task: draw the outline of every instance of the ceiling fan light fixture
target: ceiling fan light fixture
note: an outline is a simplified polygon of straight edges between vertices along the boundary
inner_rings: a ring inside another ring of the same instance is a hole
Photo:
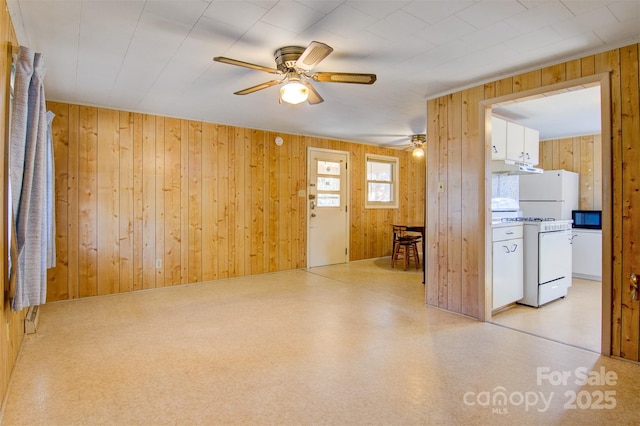
[[[413,150],[412,154],[414,158],[421,158],[425,156],[425,154],[424,150],[420,147],[415,147]]]
[[[292,104],[298,104],[303,102],[307,100],[309,94],[309,90],[306,86],[301,83],[297,81],[292,81],[281,87],[280,92],[280,96],[283,101]]]

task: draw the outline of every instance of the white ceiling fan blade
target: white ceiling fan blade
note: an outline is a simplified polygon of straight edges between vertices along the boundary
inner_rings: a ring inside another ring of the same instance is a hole
[[[307,102],[311,105],[322,103],[324,100],[310,83],[306,82],[302,82],[308,89],[309,92]]]
[[[295,67],[305,71],[309,71],[317,65],[333,51],[333,48],[323,43],[315,41],[312,41],[310,44],[300,56],[296,62]]]

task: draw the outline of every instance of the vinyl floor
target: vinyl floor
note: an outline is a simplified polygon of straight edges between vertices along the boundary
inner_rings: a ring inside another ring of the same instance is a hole
[[[38,332],[26,337],[16,365],[2,417],[2,425],[420,425],[639,424],[640,366],[494,324],[485,323],[426,306],[421,272],[390,269],[388,257],[312,269],[291,271],[48,304],[41,308]]]

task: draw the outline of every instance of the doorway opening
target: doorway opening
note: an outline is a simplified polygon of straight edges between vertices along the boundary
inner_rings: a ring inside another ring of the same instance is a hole
[[[481,102],[483,117],[481,124],[484,128],[487,164],[492,164],[492,118],[496,112],[504,118],[514,120],[527,121],[524,113],[518,118],[518,112],[528,102],[532,105],[542,98],[546,101],[568,93],[585,94],[594,89],[599,90],[599,135],[591,135],[598,143],[589,145],[587,135],[593,131],[568,130],[575,133],[571,138],[568,133],[557,138],[540,137],[540,158],[536,166],[546,170],[561,169],[580,175],[580,168],[583,167],[584,181],[591,179],[591,184],[584,182],[577,186],[576,209],[602,210],[602,225],[601,236],[585,235],[574,228],[565,232],[571,241],[570,253],[577,253],[577,247],[572,244],[581,244],[584,253],[583,240],[591,238],[586,249],[589,253],[598,252],[601,272],[601,277],[590,271],[585,275],[579,269],[580,258],[573,259],[567,292],[555,300],[532,307],[517,301],[498,307],[493,303],[494,275],[493,268],[502,269],[496,263],[505,256],[496,257],[492,252],[495,245],[492,238],[495,229],[506,225],[495,220],[492,225],[491,211],[486,219],[485,264],[486,277],[485,298],[485,319],[496,324],[564,343],[609,355],[611,348],[611,252],[612,246],[611,195],[602,190],[611,186],[611,150],[609,96],[609,74],[603,74],[583,78],[489,100]],[[488,165],[485,189],[487,206],[495,195],[504,196],[504,189],[509,187],[514,196],[496,198],[514,198],[520,202],[519,172],[503,173],[493,173],[493,168]],[[585,152],[574,157],[570,143],[577,144],[578,148],[583,141],[589,146],[599,146],[599,152]],[[534,263],[531,245],[522,239],[525,263],[529,262],[529,276]],[[544,233],[534,234],[530,224],[523,229],[528,229],[529,241]],[[524,289],[533,291],[525,275]],[[535,282],[535,291],[543,291],[543,286]],[[563,155],[559,146],[568,151],[562,160],[557,159]],[[515,216],[528,216],[520,209]],[[521,203],[530,207],[530,201]],[[503,187],[496,191],[496,184]],[[535,274],[539,273],[537,263]],[[497,289],[501,284],[496,281]],[[538,123],[531,126],[542,126]]]

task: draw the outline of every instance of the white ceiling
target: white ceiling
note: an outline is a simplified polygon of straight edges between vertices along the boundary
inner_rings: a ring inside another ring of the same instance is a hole
[[[251,0],[7,0],[19,43],[44,54],[47,62],[46,89],[47,99],[262,129],[377,144],[397,144],[402,136],[425,132],[426,99],[499,77],[640,41],[640,0],[373,0]],[[313,83],[325,102],[317,105],[279,105],[277,86],[241,97],[232,93],[274,78],[267,73],[211,61],[214,56],[224,56],[275,68],[273,53],[279,47],[291,45],[307,46],[313,40],[324,42],[335,49],[314,71],[377,73],[378,81],[371,86],[347,84]]]
[[[539,131],[540,140],[545,140],[576,136],[599,134],[601,130],[601,107],[600,100],[601,94],[599,85],[594,87],[584,88],[556,93],[549,96],[540,96],[534,99],[528,99],[493,108],[491,113]]]

